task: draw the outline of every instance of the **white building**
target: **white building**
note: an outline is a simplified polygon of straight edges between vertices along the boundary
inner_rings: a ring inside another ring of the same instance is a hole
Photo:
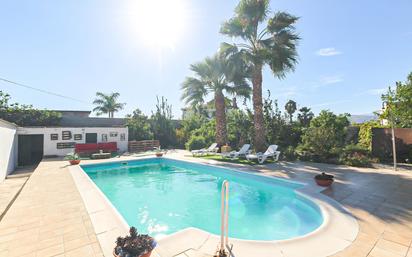
[[[99,118],[87,117],[91,112],[79,111],[60,111],[62,115],[60,126],[48,127],[19,127],[12,123],[0,120],[0,182],[18,166],[32,165],[40,162],[43,157],[63,156],[74,151],[75,144],[82,143],[91,143],[116,142],[120,153],[128,151],[128,129],[125,124],[125,119],[105,118]]]

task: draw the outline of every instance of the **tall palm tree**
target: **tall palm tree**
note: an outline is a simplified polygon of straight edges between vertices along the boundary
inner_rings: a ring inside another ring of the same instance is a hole
[[[216,123],[216,141],[219,145],[223,145],[227,143],[226,112],[226,107],[224,93],[227,93],[233,95],[241,95],[248,98],[250,94],[250,88],[245,79],[243,73],[238,72],[244,70],[238,68],[235,62],[230,61],[217,54],[215,56],[206,58],[201,62],[190,65],[190,69],[194,72],[194,77],[187,77],[182,85],[183,94],[181,100],[185,100],[186,104],[196,105],[204,103],[204,98],[210,93],[214,93],[214,99]]]
[[[285,109],[289,116],[290,122],[291,123],[292,123],[293,113],[297,110],[297,106],[295,101],[291,100],[289,100],[285,105]]]
[[[114,113],[119,111],[123,109],[125,105],[125,103],[121,103],[117,102],[118,98],[119,98],[120,94],[116,92],[114,93],[109,94],[105,94],[100,92],[96,92],[96,98],[93,102],[93,104],[97,106],[92,110],[97,113],[95,115],[99,116],[103,114],[108,114],[109,118],[113,118],[114,117]]]
[[[254,122],[255,135],[254,144],[256,149],[262,151],[265,147],[265,130],[263,118],[262,89],[262,70],[264,65],[268,65],[275,76],[281,79],[285,77],[287,72],[293,71],[297,61],[297,52],[296,47],[300,37],[296,34],[294,25],[299,18],[285,12],[276,12],[269,19],[269,0],[241,0],[236,8],[233,18],[223,23],[220,31],[222,34],[242,39],[237,43],[232,44],[226,43],[222,43],[221,50],[231,55],[242,55],[244,59],[249,65],[252,74],[253,94]]]

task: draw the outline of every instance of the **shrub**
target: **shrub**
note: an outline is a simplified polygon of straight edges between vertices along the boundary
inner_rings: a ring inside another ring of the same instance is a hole
[[[292,146],[290,146],[288,147],[284,150],[282,154],[283,158],[281,158],[288,161],[292,161],[296,160],[297,157],[295,152],[295,148]]]
[[[372,128],[381,127],[382,127],[379,123],[378,121],[367,121],[369,122],[365,122],[360,125],[359,134],[359,142],[358,144],[363,147],[368,149],[370,151],[372,148]]]
[[[369,167],[371,164],[372,160],[369,155],[369,151],[367,148],[357,145],[348,145],[343,148],[340,158],[340,163],[351,166],[364,167]]]
[[[191,136],[189,140],[185,145],[187,150],[193,150],[200,149],[206,147],[206,141],[204,137],[202,136],[198,136],[195,135]]]
[[[307,160],[319,162],[337,163],[342,146],[343,148],[347,128],[349,124],[349,121],[346,114],[342,115],[336,115],[329,111],[322,110],[318,117],[311,120],[310,127],[305,130],[302,138],[302,142],[297,149],[298,152],[302,160]]]

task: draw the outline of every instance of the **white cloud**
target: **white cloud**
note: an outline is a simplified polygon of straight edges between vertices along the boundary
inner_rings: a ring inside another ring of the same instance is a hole
[[[317,55],[326,57],[338,55],[342,54],[342,52],[332,47],[328,47],[330,48],[325,48],[319,49],[316,53]]]
[[[388,88],[373,88],[375,89],[370,89],[366,91],[367,94],[372,95],[381,95],[385,93],[387,89]]]
[[[344,81],[343,76],[341,75],[335,75],[331,76],[324,76],[320,78],[320,82],[324,85],[334,84],[339,83]]]

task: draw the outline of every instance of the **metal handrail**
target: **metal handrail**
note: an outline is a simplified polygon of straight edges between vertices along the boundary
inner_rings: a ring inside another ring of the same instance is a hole
[[[220,252],[225,252],[225,247],[228,248],[229,252],[231,252],[231,247],[229,246],[228,239],[228,225],[229,205],[229,183],[226,179],[222,184],[221,197],[221,237],[220,248]]]

